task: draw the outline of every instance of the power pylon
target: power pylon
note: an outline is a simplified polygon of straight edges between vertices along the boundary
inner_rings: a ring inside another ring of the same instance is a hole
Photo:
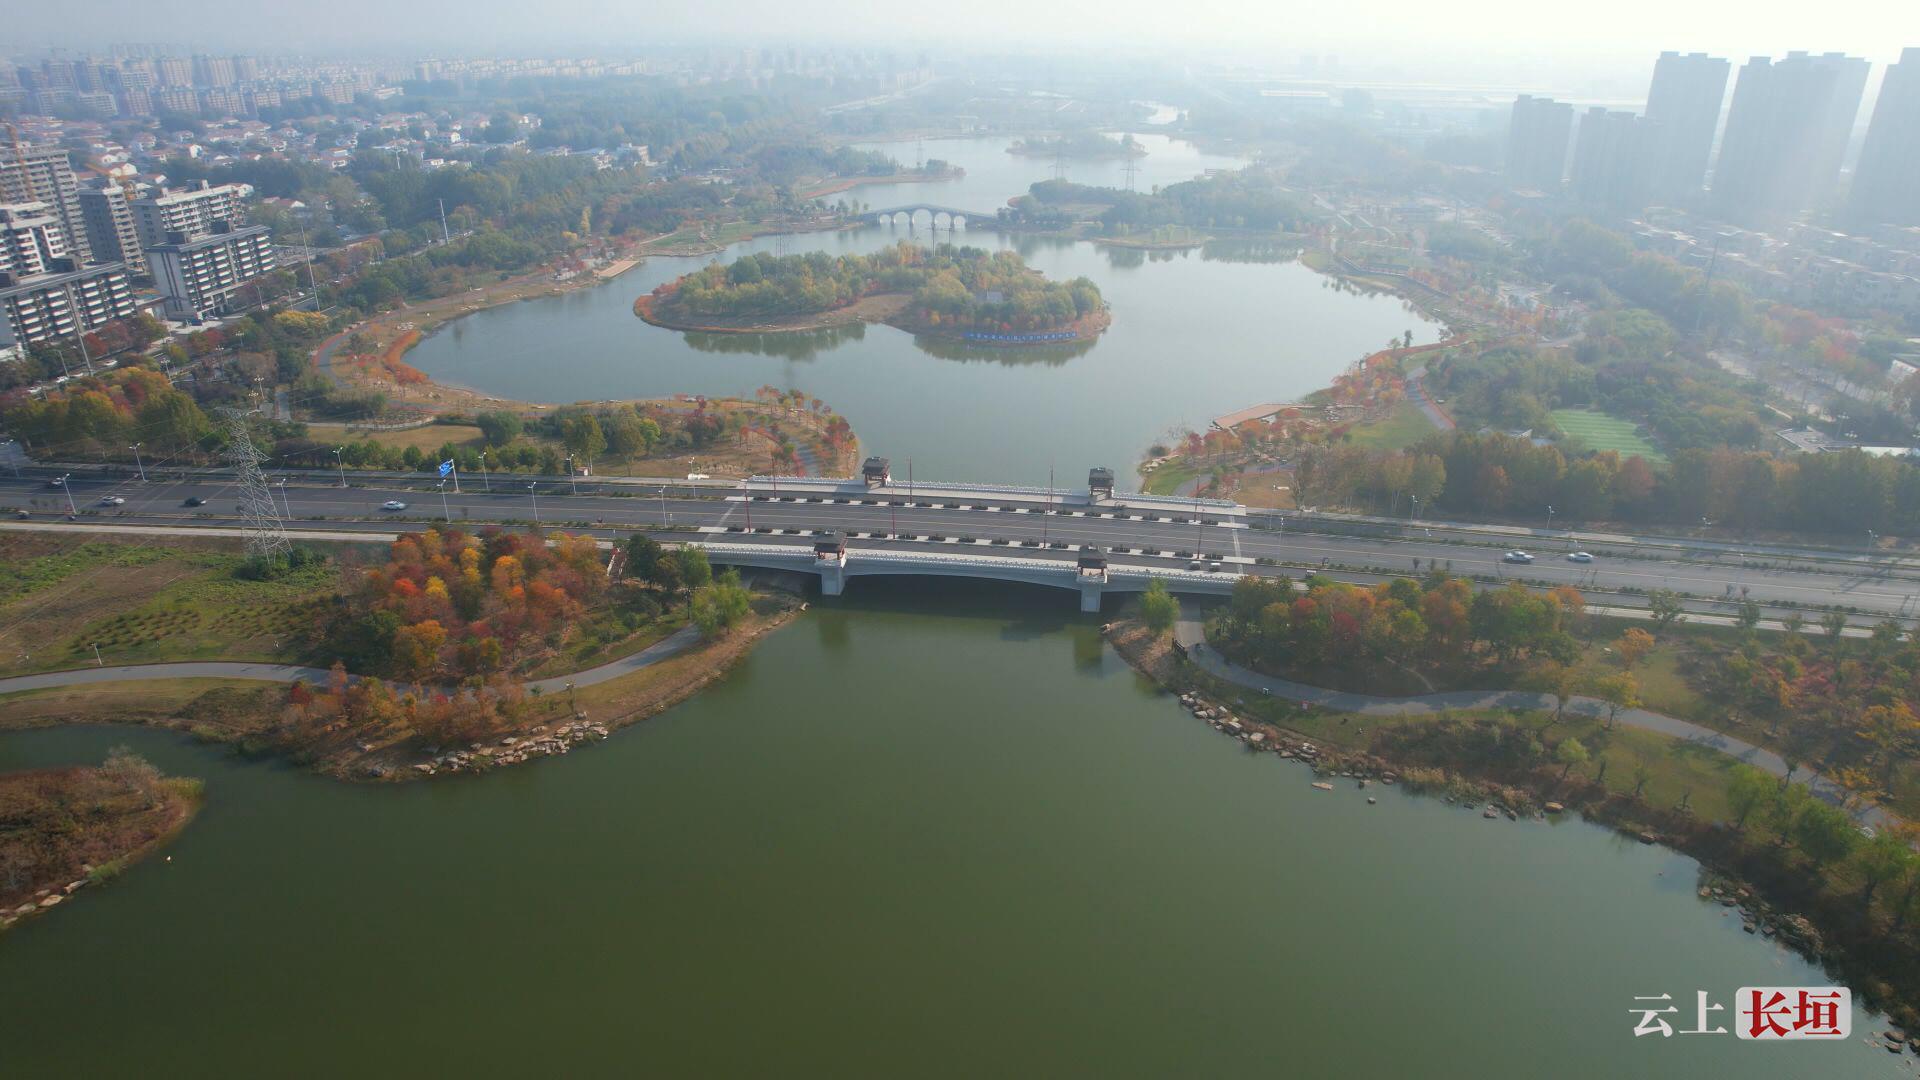
[[[247,424],[247,413],[230,407],[225,413],[229,435],[227,455],[236,469],[240,508],[247,532],[246,546],[249,556],[264,557],[286,554],[291,548],[279,511],[260,465],[265,458],[254,445]]]

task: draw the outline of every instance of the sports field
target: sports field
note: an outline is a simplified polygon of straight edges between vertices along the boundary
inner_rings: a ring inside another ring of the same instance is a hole
[[[1550,413],[1554,424],[1563,432],[1570,447],[1582,451],[1617,451],[1623,458],[1638,455],[1655,464],[1666,461],[1664,454],[1638,434],[1635,424],[1605,413],[1582,409],[1559,409]]]

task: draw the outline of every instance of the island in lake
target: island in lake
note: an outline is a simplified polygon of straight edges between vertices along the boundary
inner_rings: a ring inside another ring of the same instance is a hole
[[[720,333],[768,333],[809,331],[861,322],[882,322],[916,334],[1004,348],[1090,340],[1106,329],[1111,317],[1098,287],[1084,276],[1065,283],[1049,281],[1016,253],[946,245],[928,248],[904,242],[870,255],[747,255],[727,265],[713,264],[661,286],[634,302],[635,314],[651,324],[678,330]]]
[[[1135,158],[1146,156],[1147,151],[1130,133],[1117,138],[1090,131],[1051,136],[1026,138],[1015,141],[1008,148],[1007,152],[1018,156],[1055,157],[1084,160]]]

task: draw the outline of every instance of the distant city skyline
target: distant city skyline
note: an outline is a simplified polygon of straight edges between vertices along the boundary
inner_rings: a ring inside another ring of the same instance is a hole
[[[1920,39],[1920,5],[1858,2],[1773,8],[1720,0],[1685,4],[1624,0],[1610,6],[1604,19],[1549,16],[1521,0],[1474,0],[1450,5],[1384,0],[1362,7],[1304,8],[1236,0],[1205,0],[1172,8],[1143,0],[1113,0],[1101,6],[1098,26],[1088,26],[1083,7],[982,0],[967,11],[969,24],[1009,27],[1005,35],[953,34],[918,10],[876,0],[837,0],[802,7],[768,0],[729,0],[686,8],[595,0],[555,0],[539,5],[429,0],[399,5],[371,0],[336,0],[323,10],[238,0],[188,0],[167,9],[171,26],[193,25],[195,47],[263,53],[336,52],[343,56],[586,54],[657,49],[664,45],[888,45],[953,54],[1031,51],[1040,55],[1112,49],[1132,54],[1248,55],[1279,60],[1299,52],[1336,51],[1355,69],[1517,71],[1557,64],[1576,76],[1635,61],[1646,67],[1661,50],[1703,51],[1740,61],[1751,55],[1839,51],[1869,59],[1878,70]],[[152,6],[132,0],[100,0],[82,21],[54,5],[30,5],[10,18],[9,36],[17,49],[100,47],[104,31],[124,39],[151,22]]]

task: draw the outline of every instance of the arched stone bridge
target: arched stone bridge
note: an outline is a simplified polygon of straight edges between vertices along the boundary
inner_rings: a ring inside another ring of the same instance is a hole
[[[1155,577],[1164,581],[1170,592],[1229,596],[1239,574],[1115,565],[1089,568],[1070,561],[1038,555],[1030,558],[867,549],[825,553],[797,545],[719,543],[700,541],[712,563],[818,574],[824,596],[841,595],[849,577],[883,575],[969,577],[1052,586],[1079,592],[1083,612],[1099,612],[1103,595],[1110,592],[1142,592]]]
[[[897,224],[903,217],[909,226],[917,226],[923,215],[933,228],[964,228],[970,225],[990,226],[998,222],[997,214],[989,212],[979,212],[925,203],[916,203],[867,212],[874,221],[881,224]]]

